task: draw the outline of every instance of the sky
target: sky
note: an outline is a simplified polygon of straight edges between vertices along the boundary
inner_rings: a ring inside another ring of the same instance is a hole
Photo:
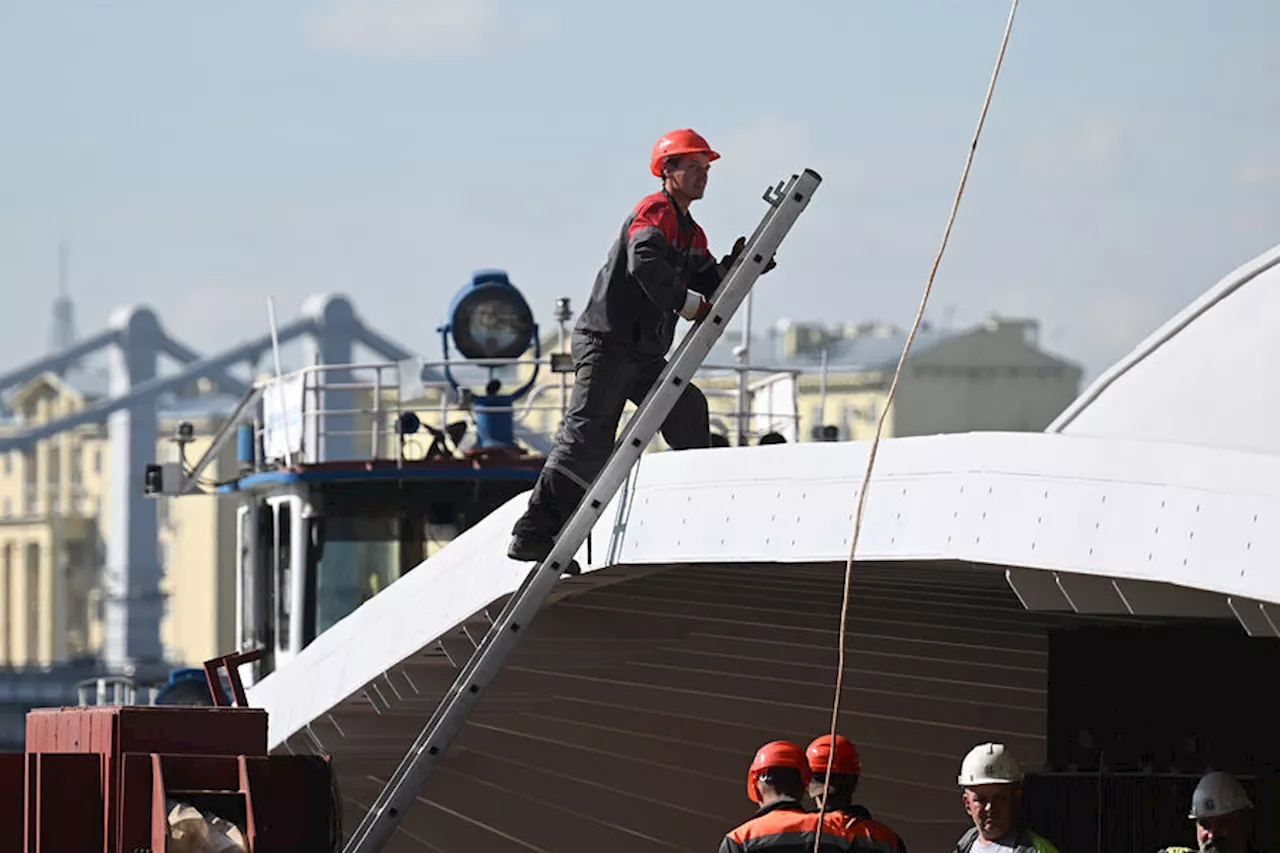
[[[283,322],[313,293],[344,292],[367,322],[430,359],[439,356],[438,327],[453,295],[476,268],[506,268],[547,328],[558,295],[580,308],[624,216],[656,183],[646,169],[653,141],[669,128],[695,127],[724,155],[713,167],[707,197],[693,209],[719,255],[764,215],[763,189],[808,166],[825,181],[778,254],[778,267],[755,288],[755,328],[778,320],[910,323],[945,224],[1008,13],[1007,0],[918,0],[909,4],[832,0],[717,0],[655,5],[576,0],[227,0],[205,4],[136,0],[126,3],[6,0],[0,14],[0,366],[14,366],[46,352],[60,238],[69,242],[71,288],[81,335],[102,329],[117,305],[154,306],[168,331],[204,352],[264,334],[270,295]],[[1095,376],[1220,278],[1280,241],[1280,55],[1269,42],[1280,29],[1280,5],[1272,0],[1050,3],[1023,0],[977,157],[927,317],[963,326],[997,313],[1038,319],[1042,344]]]

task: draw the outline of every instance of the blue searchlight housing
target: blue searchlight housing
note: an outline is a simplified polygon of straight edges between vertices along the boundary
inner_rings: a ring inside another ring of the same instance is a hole
[[[501,364],[484,365],[486,360],[508,360],[520,358],[533,345],[536,359],[541,357],[538,328],[528,303],[503,270],[478,270],[454,298],[449,310],[449,321],[439,328],[444,356],[444,375],[456,393],[461,388],[450,370],[448,339],[452,336],[459,352],[466,358],[489,368],[490,378],[484,394],[473,395],[473,413],[475,418],[478,448],[515,448],[512,404],[527,393],[536,381],[539,367],[536,363],[528,381],[513,393],[501,394],[501,382],[494,375]]]
[[[484,270],[474,273],[469,283],[458,292],[449,308],[449,326],[459,352],[468,359],[514,359],[525,353],[536,338],[536,327],[530,307],[522,295],[511,283],[506,272],[499,270]]]

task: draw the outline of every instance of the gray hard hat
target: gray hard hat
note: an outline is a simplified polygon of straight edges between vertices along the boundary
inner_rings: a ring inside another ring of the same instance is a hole
[[[1224,815],[1251,808],[1253,805],[1243,787],[1234,777],[1222,771],[1214,771],[1202,777],[1193,794],[1189,818],[1198,819]]]

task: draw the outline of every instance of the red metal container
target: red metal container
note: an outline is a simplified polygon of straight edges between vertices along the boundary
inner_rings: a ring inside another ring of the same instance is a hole
[[[160,706],[99,706],[35,709],[27,715],[28,794],[56,794],[56,784],[83,785],[80,775],[90,771],[88,763],[60,760],[51,765],[48,759],[56,755],[76,754],[97,757],[93,765],[102,793],[101,837],[115,842],[118,837],[121,811],[119,799],[123,776],[123,756],[130,754],[151,755],[266,756],[267,716],[263,709]],[[56,818],[39,819],[42,834],[55,829]],[[36,818],[41,797],[28,804],[28,822]],[[115,853],[115,844],[107,844],[106,853]],[[42,850],[59,849],[42,844]],[[74,783],[68,776],[78,777]]]
[[[31,710],[27,716],[26,755],[0,755],[0,853],[164,853],[168,847],[170,803],[181,802],[232,822],[242,829],[251,853],[327,853],[342,841],[338,807],[328,758],[312,756],[266,756],[267,716],[264,710],[229,706],[217,678],[217,668],[226,666],[236,702],[243,706],[245,695],[234,668],[259,656],[255,653],[230,655],[207,662],[205,668],[216,707],[154,706],[97,706]]]
[[[25,756],[17,753],[0,753],[0,851],[21,851],[23,843],[25,772]]]
[[[128,752],[186,754],[223,754],[266,755],[267,716],[265,711],[254,708],[155,706],[98,706],[39,709],[28,712],[26,730],[27,753],[92,753],[113,757]]]

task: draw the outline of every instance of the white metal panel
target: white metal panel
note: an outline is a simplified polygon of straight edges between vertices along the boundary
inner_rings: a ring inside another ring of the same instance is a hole
[[[784,372],[771,375],[755,382],[749,387],[753,434],[758,437],[775,431],[791,443],[799,441],[798,389],[796,375]]]
[[[1280,336],[1273,334],[1272,319],[1280,315],[1280,250],[1279,246],[1234,271],[1136,347],[1131,353],[1097,379],[1086,392],[1049,426],[1048,431],[1079,435],[1133,438],[1280,453],[1280,434],[1273,427],[1280,415],[1280,383],[1275,382],[1275,366],[1280,363]]]
[[[925,560],[1002,565],[1022,570],[1009,579],[1027,607],[1033,597],[1057,609],[1160,612],[1162,598],[1133,592],[1130,604],[1111,581],[1156,582],[1247,600],[1237,616],[1253,634],[1275,632],[1260,601],[1280,605],[1280,524],[1280,457],[1199,447],[1048,434],[977,433],[888,440],[882,444],[867,506],[858,559],[901,563]],[[577,557],[587,571],[611,565],[674,565],[700,563],[829,563],[835,571],[846,560],[856,502],[868,450],[866,443],[812,443],[660,453],[644,457],[594,529],[590,563],[583,548]],[[324,633],[292,662],[250,689],[250,701],[269,710],[272,747],[517,587],[530,567],[505,558],[508,534],[527,501],[522,494],[456,539],[433,557]],[[1070,595],[1054,606],[1043,583],[1028,597],[1027,571],[1063,576]],[[1169,616],[1187,612],[1187,600],[1168,598]]]
[[[264,456],[269,459],[285,459],[300,454],[304,446],[304,429],[303,420],[306,373],[270,380],[262,399]],[[314,445],[306,445],[309,449]]]
[[[1270,570],[1280,558],[1280,541],[1267,519],[1280,519],[1280,457],[1165,444],[1088,439],[1058,435],[977,433],[893,440],[883,443],[866,512],[859,558],[883,560],[950,559],[1173,583],[1275,601],[1280,594],[1280,579]],[[628,564],[698,562],[832,561],[845,559],[867,447],[861,443],[817,443],[659,455],[645,460],[634,481],[636,497],[610,546],[614,561]]]

